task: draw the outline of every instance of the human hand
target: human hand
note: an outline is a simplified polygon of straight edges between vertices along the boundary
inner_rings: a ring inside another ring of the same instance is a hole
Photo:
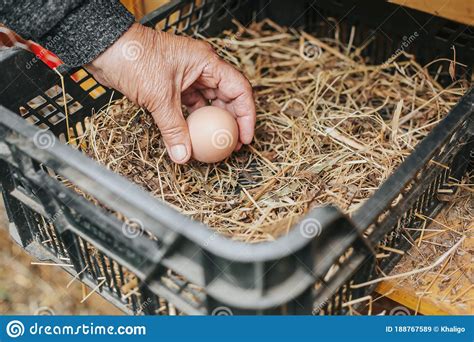
[[[256,114],[251,85],[247,79],[238,71],[219,57],[208,43],[147,28],[139,24],[134,24],[124,35],[86,67],[100,83],[118,90],[134,102],[150,111],[161,132],[168,152],[173,161],[181,164],[187,162],[191,155],[191,143],[187,125],[182,113],[181,104],[185,104],[190,112],[209,104],[208,100],[212,101],[212,105],[224,108],[235,116],[239,127],[239,149],[242,144],[249,144],[253,138]]]

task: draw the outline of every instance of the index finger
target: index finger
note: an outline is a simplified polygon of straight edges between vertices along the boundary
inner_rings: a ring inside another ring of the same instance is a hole
[[[224,108],[234,114],[238,122],[240,139],[242,143],[247,144],[251,143],[254,135],[256,116],[256,111],[252,88],[248,80],[236,69],[224,61],[220,60],[216,66],[215,73],[217,80],[217,88],[216,90],[217,100],[213,101],[214,104]]]

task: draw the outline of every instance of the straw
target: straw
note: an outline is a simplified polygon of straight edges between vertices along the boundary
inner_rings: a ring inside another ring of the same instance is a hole
[[[361,55],[361,49],[343,44],[335,39],[319,39],[307,33],[281,27],[268,20],[245,27],[238,25],[238,32],[226,32],[224,37],[207,39],[222,57],[234,65],[247,76],[254,88],[257,111],[256,135],[253,143],[221,163],[209,165],[192,161],[185,165],[177,165],[168,158],[161,136],[151,116],[125,99],[115,101],[92,117],[83,139],[87,146],[86,153],[108,168],[126,177],[182,213],[206,224],[224,235],[247,242],[271,240],[288,231],[292,224],[314,207],[335,204],[350,216],[373,193],[414,148],[449,111],[466,89],[466,85],[458,80],[444,90],[411,55],[404,53],[384,65],[369,65]]]
[[[421,247],[412,249],[402,258],[388,277],[376,279],[377,282],[381,280],[400,278],[394,285],[398,288],[417,290],[418,301],[420,304],[423,298],[428,296],[434,302],[451,304],[453,308],[463,309],[472,308],[474,298],[472,256],[474,232],[474,197],[472,180],[474,179],[474,173],[470,173],[460,181],[452,181],[447,185],[455,187],[455,191],[445,208],[434,218],[424,216],[426,221],[431,221],[434,232],[419,237],[417,243]],[[439,267],[443,261],[443,266]]]

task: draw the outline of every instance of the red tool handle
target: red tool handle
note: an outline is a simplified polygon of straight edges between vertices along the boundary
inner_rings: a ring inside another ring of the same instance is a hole
[[[29,50],[32,52],[41,60],[52,69],[54,69],[64,63],[55,55],[55,54],[48,50],[44,48],[38,44],[31,41],[27,41],[29,42]]]
[[[15,46],[30,51],[35,54],[38,59],[39,59],[47,65],[52,69],[55,69],[63,63],[55,54],[45,48],[34,42],[30,40],[26,40],[21,37],[11,30],[0,24],[0,47],[11,47]]]

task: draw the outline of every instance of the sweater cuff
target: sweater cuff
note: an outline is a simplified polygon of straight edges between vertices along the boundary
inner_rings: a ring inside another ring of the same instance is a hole
[[[38,41],[42,46],[56,54],[63,62],[72,67],[80,66],[89,63],[110,46],[135,22],[133,15],[121,4],[117,1],[111,0],[94,0],[88,2],[72,11],[57,25]]]

